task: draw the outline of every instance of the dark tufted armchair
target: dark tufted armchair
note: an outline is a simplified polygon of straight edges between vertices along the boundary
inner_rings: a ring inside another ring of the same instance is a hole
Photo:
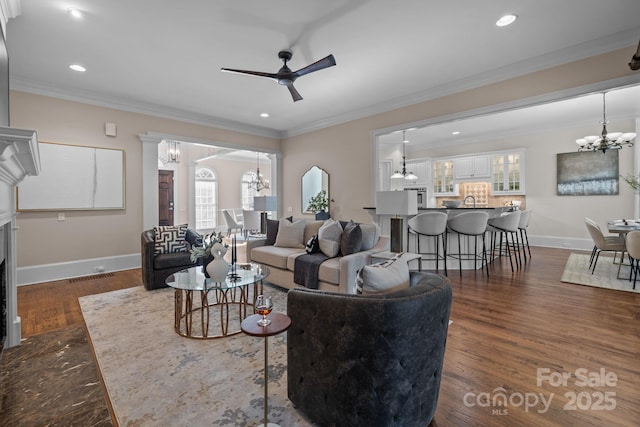
[[[323,426],[413,426],[426,427],[431,422],[437,406],[452,297],[450,282],[443,276],[421,272],[411,272],[411,288],[387,294],[374,296],[349,295],[295,288],[288,293],[287,312],[293,321],[288,333],[288,396],[292,403],[312,421]]]
[[[147,290],[153,290],[167,287],[165,280],[168,276],[180,270],[188,268],[196,265],[190,259],[190,252],[185,252],[154,255],[155,237],[154,230],[150,229],[142,232],[141,237],[141,254],[142,278],[144,286]],[[186,233],[186,239],[191,245],[202,244],[202,239],[199,233],[189,228]]]

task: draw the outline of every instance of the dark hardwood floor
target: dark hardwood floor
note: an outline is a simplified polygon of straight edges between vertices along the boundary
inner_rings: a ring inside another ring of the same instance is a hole
[[[640,418],[640,294],[562,283],[560,279],[570,251],[561,249],[532,248],[533,259],[513,274],[507,260],[496,262],[491,266],[489,279],[480,271],[464,271],[461,278],[455,269],[449,272],[454,295],[439,402],[432,426],[638,426]],[[19,314],[22,318],[23,336],[27,337],[62,329],[83,323],[77,296],[141,285],[140,270],[131,270],[75,282],[63,281],[20,287],[18,291]],[[90,425],[81,419],[62,419],[53,420],[47,425]],[[33,408],[43,412],[47,408]],[[0,413],[0,426],[4,424]]]

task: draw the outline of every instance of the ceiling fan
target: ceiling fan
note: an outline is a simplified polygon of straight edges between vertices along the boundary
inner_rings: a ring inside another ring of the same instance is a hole
[[[280,85],[286,86],[289,90],[295,102],[303,99],[293,85],[294,81],[298,78],[307,74],[327,68],[336,65],[335,58],[331,55],[296,71],[292,71],[286,64],[291,59],[293,54],[291,50],[283,50],[278,53],[278,57],[283,61],[284,65],[279,69],[277,73],[270,73],[255,71],[225,68],[221,68],[221,71],[253,75],[261,77],[265,77],[277,80]]]

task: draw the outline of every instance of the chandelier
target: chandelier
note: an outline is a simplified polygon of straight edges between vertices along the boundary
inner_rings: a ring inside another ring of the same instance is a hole
[[[270,189],[270,184],[269,180],[264,178],[264,176],[260,173],[259,164],[259,153],[256,153],[257,160],[257,164],[256,173],[252,178],[249,184],[249,189],[255,189],[257,193],[264,189]]]
[[[621,132],[608,132],[606,126],[608,122],[606,118],[606,112],[605,93],[603,93],[603,125],[602,132],[600,136],[593,135],[578,139],[575,141],[579,146],[579,151],[601,151],[604,153],[609,149],[619,149],[623,148],[623,143],[630,147],[634,146],[632,140],[636,137],[636,133],[632,132],[623,133]]]
[[[403,131],[402,152],[402,171],[396,171],[389,177],[393,179],[398,178],[403,178],[406,180],[416,180],[419,178],[412,172],[407,172],[406,168],[405,155],[405,145],[409,142],[406,138],[406,131]]]

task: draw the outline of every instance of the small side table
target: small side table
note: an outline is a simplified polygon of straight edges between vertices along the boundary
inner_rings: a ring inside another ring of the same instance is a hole
[[[399,254],[395,252],[386,251],[384,252],[378,252],[370,254],[370,258],[373,262],[374,259],[383,260],[388,260]],[[417,253],[405,252],[403,255],[403,259],[405,259],[408,263],[414,260],[418,260],[418,265],[419,271],[422,271],[422,255]]]
[[[249,336],[264,337],[265,346],[264,357],[265,362],[264,379],[264,427],[280,427],[276,424],[272,423],[268,423],[268,406],[267,402],[268,390],[268,337],[279,334],[287,330],[291,325],[291,319],[285,314],[272,312],[266,317],[271,320],[270,324],[264,327],[257,324],[257,321],[261,319],[262,315],[256,314],[252,315],[244,319],[241,324],[241,330]]]

